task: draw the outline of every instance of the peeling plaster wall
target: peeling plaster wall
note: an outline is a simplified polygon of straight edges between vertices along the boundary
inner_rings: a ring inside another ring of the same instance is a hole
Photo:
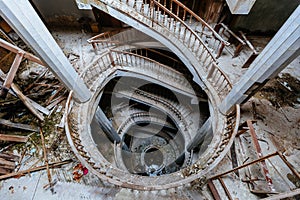
[[[300,3],[300,0],[257,0],[248,15],[233,15],[234,17],[233,23],[231,24],[231,28],[238,30],[244,30],[248,32],[261,33],[275,33],[280,28],[290,15],[297,7]]]
[[[78,23],[78,19],[82,17],[87,17],[92,19],[92,21],[95,21],[94,16],[91,10],[79,10],[75,1],[76,0],[31,0],[30,2],[34,5],[39,12],[44,21],[49,25],[62,26],[80,26],[80,23]]]

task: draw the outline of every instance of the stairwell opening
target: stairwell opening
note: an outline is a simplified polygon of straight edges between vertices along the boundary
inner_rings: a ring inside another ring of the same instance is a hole
[[[122,51],[112,50],[101,55],[99,59],[88,67],[84,73],[84,77],[94,95],[89,102],[82,104],[75,103],[71,112],[71,120],[75,119],[75,126],[69,126],[69,141],[81,161],[87,165],[91,171],[104,180],[120,186],[144,190],[160,189],[180,186],[201,177],[209,172],[222,158],[227,144],[231,142],[230,138],[234,130],[235,116],[223,116],[216,107],[220,100],[219,94],[209,85],[203,87],[194,81],[195,75],[174,54],[169,52],[166,59],[165,52],[157,48],[154,56],[147,57],[149,50],[131,46]],[[146,149],[158,148],[157,153],[153,154]],[[149,162],[155,154],[158,162]],[[212,77],[222,81],[219,75]]]
[[[205,122],[210,115],[209,108],[207,97],[202,89],[195,92],[195,98],[201,96],[201,101],[196,101],[191,98],[164,86],[152,82],[146,79],[137,78],[130,76],[128,78],[124,72],[121,77],[114,78],[106,84],[102,91],[98,105],[101,110],[103,110],[107,119],[111,124],[111,128],[115,130],[120,138],[120,143],[116,143],[110,133],[104,130],[95,117],[91,126],[91,131],[93,139],[102,155],[117,168],[137,175],[153,177],[173,173],[190,165],[193,158],[193,153],[186,150],[186,148],[192,141],[198,128]],[[194,157],[198,155],[194,152]]]

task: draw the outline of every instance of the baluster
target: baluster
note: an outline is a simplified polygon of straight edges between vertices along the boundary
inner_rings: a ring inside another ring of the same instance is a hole
[[[179,38],[180,36],[180,29],[181,25],[180,27],[181,23],[180,22],[176,22],[176,24],[175,33],[179,34]]]
[[[203,64],[205,64],[205,63],[210,56],[209,52],[206,48],[206,53],[205,60],[204,58]]]
[[[224,90],[224,87],[226,87],[226,80],[222,75],[222,80],[218,87],[219,94],[220,93]]]
[[[214,82],[215,84],[215,86],[220,87],[218,85],[221,78],[222,78],[222,74],[219,72],[217,77],[216,78]]]
[[[164,25],[166,28],[168,25],[168,21],[169,21],[167,16],[165,14],[165,18]]]
[[[157,14],[157,22],[160,23],[161,21],[161,11],[158,11]]]
[[[221,55],[225,46],[224,42],[221,42],[221,45],[218,51],[216,58],[219,58]]]
[[[213,64],[212,63],[211,68],[207,76],[207,79],[211,78],[211,77],[213,74],[216,66]]]
[[[199,60],[201,60],[203,56],[207,51],[206,52],[205,47],[202,47],[202,52],[200,53]]]
[[[142,7],[143,3],[143,1],[141,0],[137,0],[136,3],[136,8],[138,12],[141,12]]]
[[[185,28],[184,27],[183,37],[183,41],[185,41],[187,29]]]
[[[145,16],[149,16],[148,12],[149,14],[149,4],[144,4],[143,8],[144,6],[144,14]]]
[[[128,3],[129,6],[133,8],[135,3],[135,0],[129,0]]]
[[[173,32],[174,26],[174,18],[170,18],[169,30],[172,32]]]
[[[172,13],[173,7],[173,0],[171,0],[170,3],[170,10]]]
[[[186,15],[186,10],[184,8],[183,19],[182,17],[183,21],[185,21]]]
[[[179,10],[180,8],[178,4],[177,5],[177,9],[176,14],[179,18]]]
[[[161,15],[161,19],[159,23],[160,24],[164,25],[165,19],[166,17],[164,13],[162,14]]]
[[[192,51],[195,52],[195,46],[197,40],[198,40],[195,36],[195,38],[191,47]]]
[[[193,49],[191,48],[192,46],[193,41],[194,43],[195,38],[194,34],[191,34],[188,45],[188,49],[189,48]]]
[[[150,6],[150,18],[152,22],[152,27],[153,27],[154,13],[155,12],[154,5],[153,1],[151,1]]]
[[[192,21],[193,16],[191,14],[190,16],[189,19],[190,17],[189,22],[191,25]]]

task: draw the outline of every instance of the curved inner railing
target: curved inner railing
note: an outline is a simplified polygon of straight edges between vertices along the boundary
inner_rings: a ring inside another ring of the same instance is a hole
[[[107,70],[114,71],[118,68],[122,69],[135,68],[135,74],[147,74],[147,76],[153,75],[154,76],[165,76],[165,79],[157,80],[160,81],[169,87],[176,88],[176,90],[183,94],[187,95],[193,98],[197,97],[192,87],[188,81],[183,75],[183,74],[177,71],[170,67],[160,63],[147,57],[130,52],[125,52],[117,50],[110,50],[103,54],[98,59],[93,62],[83,70],[80,76],[84,81],[88,88],[91,89],[93,84],[100,74]],[[144,50],[141,52],[147,54],[147,50]],[[204,100],[199,95],[199,100],[202,101]],[[172,80],[170,83],[165,80]],[[177,62],[173,60],[175,64]]]

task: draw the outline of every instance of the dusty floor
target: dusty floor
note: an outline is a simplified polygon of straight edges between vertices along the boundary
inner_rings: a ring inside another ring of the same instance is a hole
[[[51,108],[51,113],[41,126],[43,130],[50,163],[71,159],[73,161],[59,169],[50,170],[54,184],[52,192],[48,186],[48,178],[46,170],[28,174],[19,178],[11,178],[0,182],[0,193],[1,199],[117,199],[142,199],[146,198],[171,199],[208,199],[212,198],[206,186],[201,189],[193,190],[186,188],[156,192],[141,192],[117,188],[103,182],[90,173],[77,180],[73,180],[74,167],[79,163],[70,149],[64,134],[64,129],[59,127],[63,115],[65,101],[61,101],[56,107]],[[246,120],[258,120],[254,126],[264,155],[279,151],[283,152],[287,159],[300,174],[300,73],[300,58],[298,58],[276,78],[272,80],[257,94],[241,107],[242,115],[242,122]],[[79,71],[94,58],[92,48],[86,41],[91,35],[80,31],[66,30],[62,31],[58,30],[51,32],[75,68]],[[21,157],[19,170],[27,169],[44,164],[43,153],[38,132],[30,135],[30,140],[25,144],[12,145],[5,143],[0,145],[0,152],[11,152]],[[300,182],[278,158],[274,157],[266,162],[273,180],[275,192],[283,192],[300,187]],[[255,195],[250,192],[246,183],[242,181],[246,170],[239,170],[239,176],[233,173],[227,175],[223,179],[234,199],[260,199],[266,195]],[[235,83],[247,69],[241,69],[246,53],[236,58],[232,59],[230,54],[225,52],[223,56],[219,59],[220,65],[230,78]],[[237,159],[239,164],[255,159],[255,152],[249,138],[249,133],[245,133],[236,139]],[[32,70],[27,64],[20,72],[17,82],[24,87],[21,83],[26,79],[31,75],[35,77],[45,69],[37,66]],[[13,111],[16,113],[15,120],[37,126],[40,125],[32,116],[23,119],[21,113],[27,112],[21,107]],[[214,175],[232,168],[230,154],[227,155],[219,165],[210,175]],[[264,179],[257,166],[250,170],[254,178]],[[255,38],[254,44],[261,44],[261,50],[266,43],[264,38]],[[215,183],[221,194],[223,199],[227,199],[219,183]],[[49,75],[46,83],[52,84],[56,81]],[[239,145],[244,145],[245,153],[241,152]],[[256,188],[262,185],[266,188],[265,182],[261,181]],[[43,97],[47,99],[51,93],[47,94]],[[1,127],[1,131],[11,131]],[[10,112],[1,110],[1,114]],[[27,132],[21,134],[32,134]],[[43,100],[38,103],[43,104]],[[9,148],[5,148],[8,144]]]

